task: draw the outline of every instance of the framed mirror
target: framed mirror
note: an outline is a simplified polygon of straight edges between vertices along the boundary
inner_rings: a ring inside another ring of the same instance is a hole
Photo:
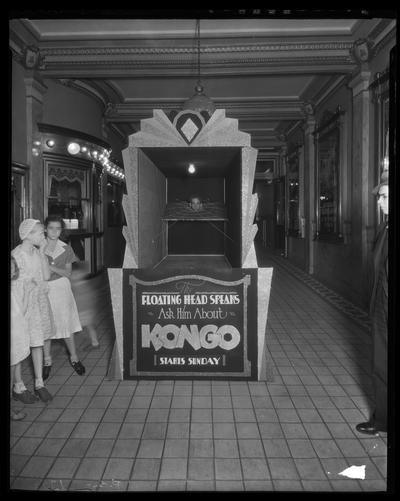
[[[325,113],[322,121],[322,125],[316,130],[316,153],[317,157],[316,174],[316,210],[317,232],[316,237],[321,240],[341,242],[343,240],[342,233],[340,177],[341,169],[340,161],[341,157],[340,147],[341,143],[341,127],[340,116],[344,113],[339,107],[335,113]]]
[[[287,183],[288,217],[288,235],[298,237],[300,232],[299,217],[299,152],[298,147],[288,155],[287,164]]]

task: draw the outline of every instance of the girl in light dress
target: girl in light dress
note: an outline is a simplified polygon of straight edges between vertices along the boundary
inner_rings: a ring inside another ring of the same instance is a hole
[[[74,337],[74,333],[82,330],[76,303],[71,288],[70,279],[72,271],[72,263],[78,261],[71,247],[59,238],[62,231],[65,225],[63,219],[57,216],[48,216],[45,221],[45,227],[47,235],[47,244],[45,252],[48,259],[49,266],[51,273],[48,284],[49,286],[49,298],[55,325],[55,331],[51,337],[44,342],[44,355],[43,378],[45,381],[49,376],[52,364],[51,351],[51,339],[64,339],[68,349],[70,357],[70,362],[77,374],[82,375],[85,373],[85,368],[77,356]]]
[[[10,353],[10,370],[11,391],[14,383],[22,387],[23,386],[28,393],[27,398],[33,402],[38,399],[26,389],[22,379],[21,368],[21,362],[30,355],[30,342],[27,323],[25,317],[28,305],[28,296],[31,289],[27,283],[25,287],[23,282],[17,281],[19,274],[19,270],[15,258],[11,256],[11,279],[10,302],[11,314]],[[27,415],[21,411],[11,409],[11,420],[18,420],[24,419]],[[31,287],[36,286],[31,281]]]
[[[48,296],[48,286],[47,281],[50,276],[50,271],[44,250],[47,244],[44,234],[43,225],[36,219],[24,219],[19,227],[19,235],[22,242],[11,253],[16,262],[19,269],[19,274],[15,281],[15,290],[22,290],[26,288],[30,289],[27,301],[25,318],[33,364],[35,380],[34,385],[34,394],[44,402],[52,401],[52,397],[44,385],[42,376],[43,362],[43,341],[53,334],[53,321]],[[23,381],[14,381],[12,395],[14,399],[26,403],[32,403],[32,395],[25,387]]]

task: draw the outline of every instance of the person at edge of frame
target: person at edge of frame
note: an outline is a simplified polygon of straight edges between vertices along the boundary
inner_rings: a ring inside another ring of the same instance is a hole
[[[370,435],[374,435],[387,431],[387,351],[388,331],[387,327],[388,317],[388,225],[389,203],[388,169],[384,168],[378,185],[372,190],[372,194],[377,196],[379,206],[384,216],[383,222],[379,225],[373,251],[374,279],[370,303],[370,315],[372,330],[373,346],[372,375],[375,400],[375,409],[370,417],[369,421],[357,424],[356,428],[359,432]]]

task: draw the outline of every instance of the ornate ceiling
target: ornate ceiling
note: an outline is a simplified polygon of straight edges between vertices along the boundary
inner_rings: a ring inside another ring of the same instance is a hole
[[[201,79],[206,93],[214,102],[217,108],[225,108],[227,117],[238,118],[240,130],[251,133],[253,146],[259,149],[259,157],[269,157],[284,143],[285,135],[299,125],[306,115],[304,106],[310,103],[317,107],[331,91],[358,69],[360,63],[354,50],[354,43],[361,40],[366,43],[370,55],[378,51],[387,38],[395,35],[395,20],[378,18],[364,19],[207,19],[201,20],[201,47],[200,51]],[[35,52],[35,70],[45,79],[52,79],[63,85],[70,85],[94,97],[103,106],[105,123],[124,139],[131,133],[138,130],[140,119],[152,117],[152,109],[180,110],[187,99],[193,95],[197,77],[197,45],[195,37],[196,20],[190,19],[11,19],[10,24],[10,46],[14,57],[24,62],[28,50]]]

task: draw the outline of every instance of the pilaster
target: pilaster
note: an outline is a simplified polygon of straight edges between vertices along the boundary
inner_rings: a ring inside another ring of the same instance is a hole
[[[309,113],[303,126],[304,134],[304,198],[305,202],[304,207],[305,229],[306,264],[307,273],[314,274],[314,245],[315,247],[314,237],[316,232],[315,209],[315,154],[314,133],[316,122],[315,117],[313,113]]]
[[[27,144],[27,157],[26,162],[30,167],[30,183],[31,217],[39,219],[43,219],[44,209],[44,175],[40,144],[35,144],[35,142],[40,142],[40,134],[36,124],[42,122],[43,112],[43,101],[47,88],[35,71],[27,70],[24,78],[26,94],[26,114],[27,134],[26,138]]]

